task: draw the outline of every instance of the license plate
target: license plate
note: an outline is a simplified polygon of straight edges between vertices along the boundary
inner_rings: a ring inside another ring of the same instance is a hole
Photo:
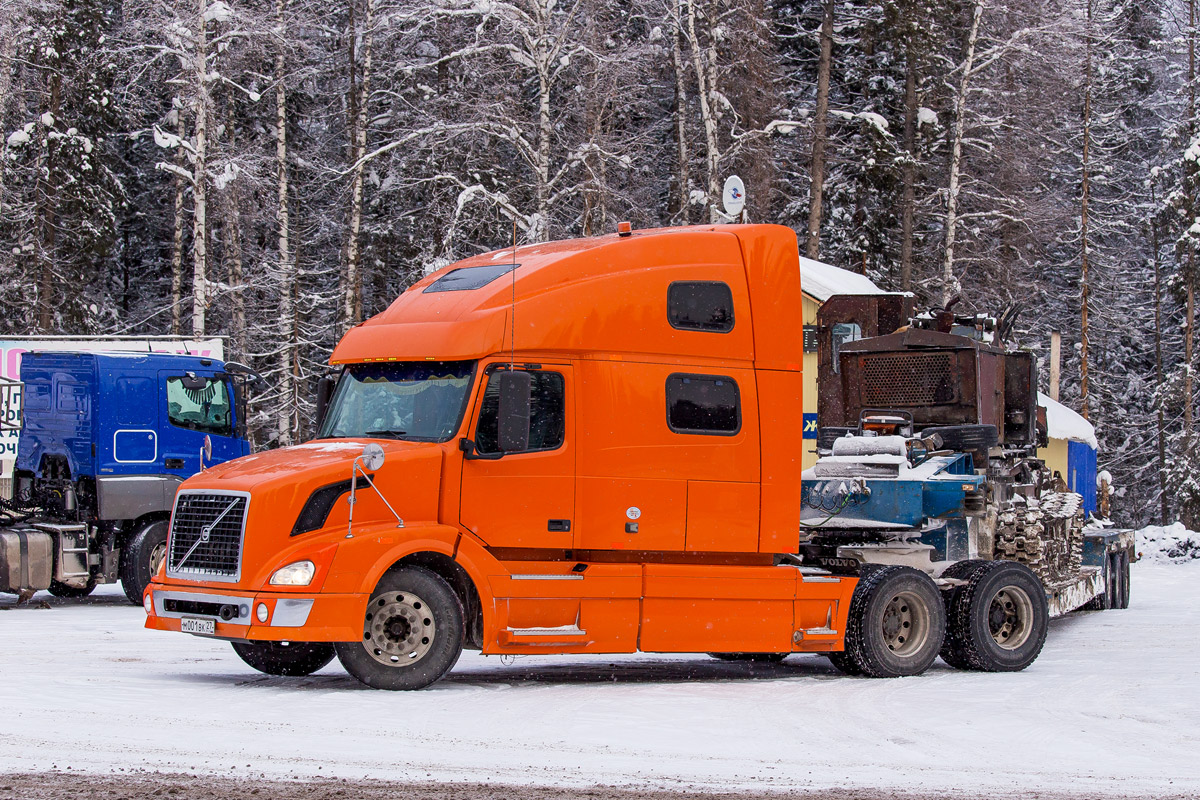
[[[196,634],[215,635],[215,620],[211,619],[185,617],[181,619],[181,632]]]

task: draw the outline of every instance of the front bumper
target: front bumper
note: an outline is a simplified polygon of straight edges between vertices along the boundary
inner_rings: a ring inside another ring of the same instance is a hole
[[[183,618],[212,620],[215,624],[214,638],[231,640],[258,641],[348,642],[361,640],[363,619],[368,596],[359,594],[287,593],[228,591],[206,587],[188,587],[155,583],[147,590],[153,600],[153,612],[147,615],[145,628],[180,632]],[[266,622],[259,622],[256,611],[261,603],[269,610]]]

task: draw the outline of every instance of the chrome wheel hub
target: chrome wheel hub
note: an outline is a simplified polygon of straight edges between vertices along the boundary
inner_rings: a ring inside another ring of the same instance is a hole
[[[372,599],[365,614],[363,645],[372,658],[385,665],[399,667],[415,663],[427,654],[435,638],[436,628],[431,610],[421,598],[410,592],[388,592]]]

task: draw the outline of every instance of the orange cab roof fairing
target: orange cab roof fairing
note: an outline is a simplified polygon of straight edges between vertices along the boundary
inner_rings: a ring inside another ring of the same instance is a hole
[[[798,254],[795,233],[789,228],[771,225],[730,225],[671,228],[523,246],[515,251],[516,270],[501,275],[480,288],[460,291],[424,291],[454,269],[514,263],[514,252],[508,248],[465,259],[428,276],[409,288],[385,311],[349,331],[335,349],[331,364],[380,360],[475,359],[509,350],[514,330],[516,351],[571,354],[612,353],[719,358],[753,362],[756,348],[750,324],[750,290],[781,286],[780,272],[795,274],[795,309],[799,308]],[[735,330],[725,334],[677,330],[668,325],[665,286],[675,280],[720,280],[729,284],[734,294]],[[772,350],[772,365],[793,361]],[[770,255],[770,263],[744,256]],[[771,299],[785,305],[791,293]]]

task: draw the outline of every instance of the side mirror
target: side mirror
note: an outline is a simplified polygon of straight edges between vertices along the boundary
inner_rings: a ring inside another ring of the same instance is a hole
[[[210,435],[206,434],[204,437],[200,453],[201,457],[201,470],[205,469],[205,464],[212,461],[212,443]]]
[[[336,383],[334,379],[328,376],[324,376],[318,382],[317,387],[315,417],[315,426],[318,431],[322,427]]]
[[[195,391],[200,391],[207,388],[209,381],[207,378],[199,377],[194,373],[188,372],[180,380],[184,389]]]
[[[363,465],[367,471],[376,471],[380,469],[384,463],[385,459],[385,453],[382,447],[376,443],[369,443],[365,445],[361,456]]]
[[[531,399],[531,376],[528,372],[518,371],[507,371],[499,374],[499,397],[497,442],[500,452],[519,452],[527,450],[529,446]]]

